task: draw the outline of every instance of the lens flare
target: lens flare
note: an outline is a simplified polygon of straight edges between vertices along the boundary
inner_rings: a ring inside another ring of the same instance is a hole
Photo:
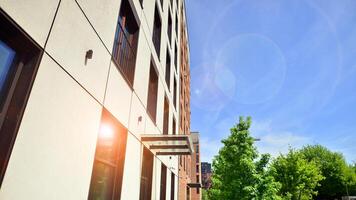
[[[99,136],[104,139],[113,139],[114,135],[114,132],[113,127],[107,124],[102,124],[100,128]]]

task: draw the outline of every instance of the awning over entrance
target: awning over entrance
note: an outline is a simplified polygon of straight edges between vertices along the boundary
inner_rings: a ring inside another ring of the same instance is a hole
[[[146,146],[154,153],[157,155],[190,155],[192,154],[194,150],[193,145],[191,139],[188,135],[172,135],[152,134],[142,134],[141,136],[141,140],[144,144]]]
[[[188,183],[187,185],[191,188],[201,188],[201,183]]]

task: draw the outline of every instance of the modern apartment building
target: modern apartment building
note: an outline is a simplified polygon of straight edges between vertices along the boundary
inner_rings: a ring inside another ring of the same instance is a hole
[[[199,140],[200,136],[199,137],[199,132],[191,132],[191,138],[193,143],[194,151],[191,156],[192,165],[191,168],[191,178],[193,183],[191,185],[190,183],[191,191],[191,199],[194,200],[200,200],[202,199],[201,188],[201,175],[200,156],[200,144]]]
[[[211,163],[205,162],[201,162],[201,178],[202,188],[207,189],[209,189],[211,186],[211,175],[212,177]]]
[[[182,13],[180,16],[175,18],[176,20],[180,17],[180,26],[175,29],[176,32],[180,31],[180,50],[174,53],[176,55],[181,54],[178,60],[176,56],[173,63],[178,63],[180,72],[179,77],[180,86],[179,99],[179,112],[180,110],[179,119],[179,133],[185,135],[190,136],[190,65],[188,36],[186,15]],[[188,155],[183,155],[179,157],[179,200],[187,200],[191,199],[191,189],[190,184],[192,184],[194,180],[192,177],[193,175],[191,169],[195,165],[192,162],[192,156]],[[175,50],[179,50],[176,47]]]
[[[148,200],[152,199],[169,200],[178,199],[180,176],[179,155],[191,155],[194,150],[189,133],[189,70],[188,61],[189,55],[184,0],[34,0],[0,0],[0,179],[0,199],[97,199]],[[184,102],[182,102],[181,88],[184,88]],[[182,75],[182,60],[184,60],[185,70]],[[180,121],[183,112],[184,121]]]

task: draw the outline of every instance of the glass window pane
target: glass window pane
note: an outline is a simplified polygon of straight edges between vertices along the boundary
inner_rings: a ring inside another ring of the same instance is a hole
[[[114,170],[115,168],[112,167],[104,164],[100,162],[96,161],[94,165],[92,178],[91,189],[91,199],[96,200],[98,200],[111,199],[113,191]]]
[[[101,125],[98,137],[98,140],[96,152],[96,157],[100,159],[103,159],[114,164],[115,164],[117,160],[117,155],[118,139],[118,133],[113,124],[109,123],[103,123]]]
[[[10,68],[15,56],[15,51],[11,49],[11,48],[1,41],[0,42],[0,103],[2,104],[3,101],[6,96],[6,92],[10,74]]]

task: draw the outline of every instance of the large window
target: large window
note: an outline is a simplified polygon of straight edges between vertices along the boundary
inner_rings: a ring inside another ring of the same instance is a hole
[[[173,29],[172,24],[172,20],[171,13],[172,12],[168,11],[168,24],[167,31],[169,42],[171,45],[172,37],[172,27]]]
[[[123,0],[121,5],[117,27],[114,44],[113,51],[113,58],[118,68],[123,75],[131,87],[133,85],[135,69],[136,58],[138,38],[139,32],[139,27],[137,23],[134,15],[132,9],[128,0]]]
[[[148,92],[147,105],[147,111],[153,121],[156,122],[156,114],[157,102],[158,84],[158,76],[153,61],[151,61],[150,71],[149,80]]]
[[[175,43],[175,47],[174,50],[175,54],[174,57],[175,55],[174,59],[175,69],[177,70],[178,65],[177,67],[178,52],[176,51],[178,51],[177,47],[177,43]]]
[[[160,200],[166,200],[166,186],[167,172],[167,168],[162,162],[161,169],[161,173],[160,188]]]
[[[143,149],[142,165],[141,172],[140,192],[140,200],[151,200],[152,185],[153,165],[153,155],[145,146]]]
[[[166,63],[165,78],[166,83],[169,90],[170,90],[170,84],[171,68],[171,60],[168,48],[167,47],[166,59]]]
[[[21,120],[28,98],[35,76],[41,55],[43,50],[39,47],[17,27],[11,21],[0,9],[0,22],[1,26],[0,31],[0,186],[6,169]]]
[[[171,172],[171,193],[170,197],[171,195],[171,200],[174,200],[175,198],[175,176],[173,172]]]
[[[186,200],[190,200],[190,189],[188,185],[186,188]]]
[[[169,125],[169,102],[167,97],[165,96],[164,102],[164,106],[163,121],[163,133],[164,135],[168,135]]]
[[[162,28],[161,20],[157,4],[156,3],[154,16],[153,33],[152,38],[153,42],[158,58],[160,58],[160,54],[161,36],[161,26]]]
[[[173,120],[172,125],[172,134],[175,135],[176,135],[176,121],[174,117],[173,116],[172,122]]]
[[[105,108],[103,110],[100,128],[98,136],[94,163],[90,188],[89,199],[120,199],[124,166],[126,148],[127,136],[127,131]]]
[[[174,83],[173,87],[174,85],[173,92],[173,100],[174,102],[173,103],[175,108],[176,108],[177,96],[176,92],[177,94],[177,82],[175,77],[174,79]]]
[[[179,27],[178,20],[178,15],[176,12],[175,24],[177,25],[175,27],[176,37],[178,41],[178,25]],[[178,7],[177,5],[177,9],[178,11]]]

